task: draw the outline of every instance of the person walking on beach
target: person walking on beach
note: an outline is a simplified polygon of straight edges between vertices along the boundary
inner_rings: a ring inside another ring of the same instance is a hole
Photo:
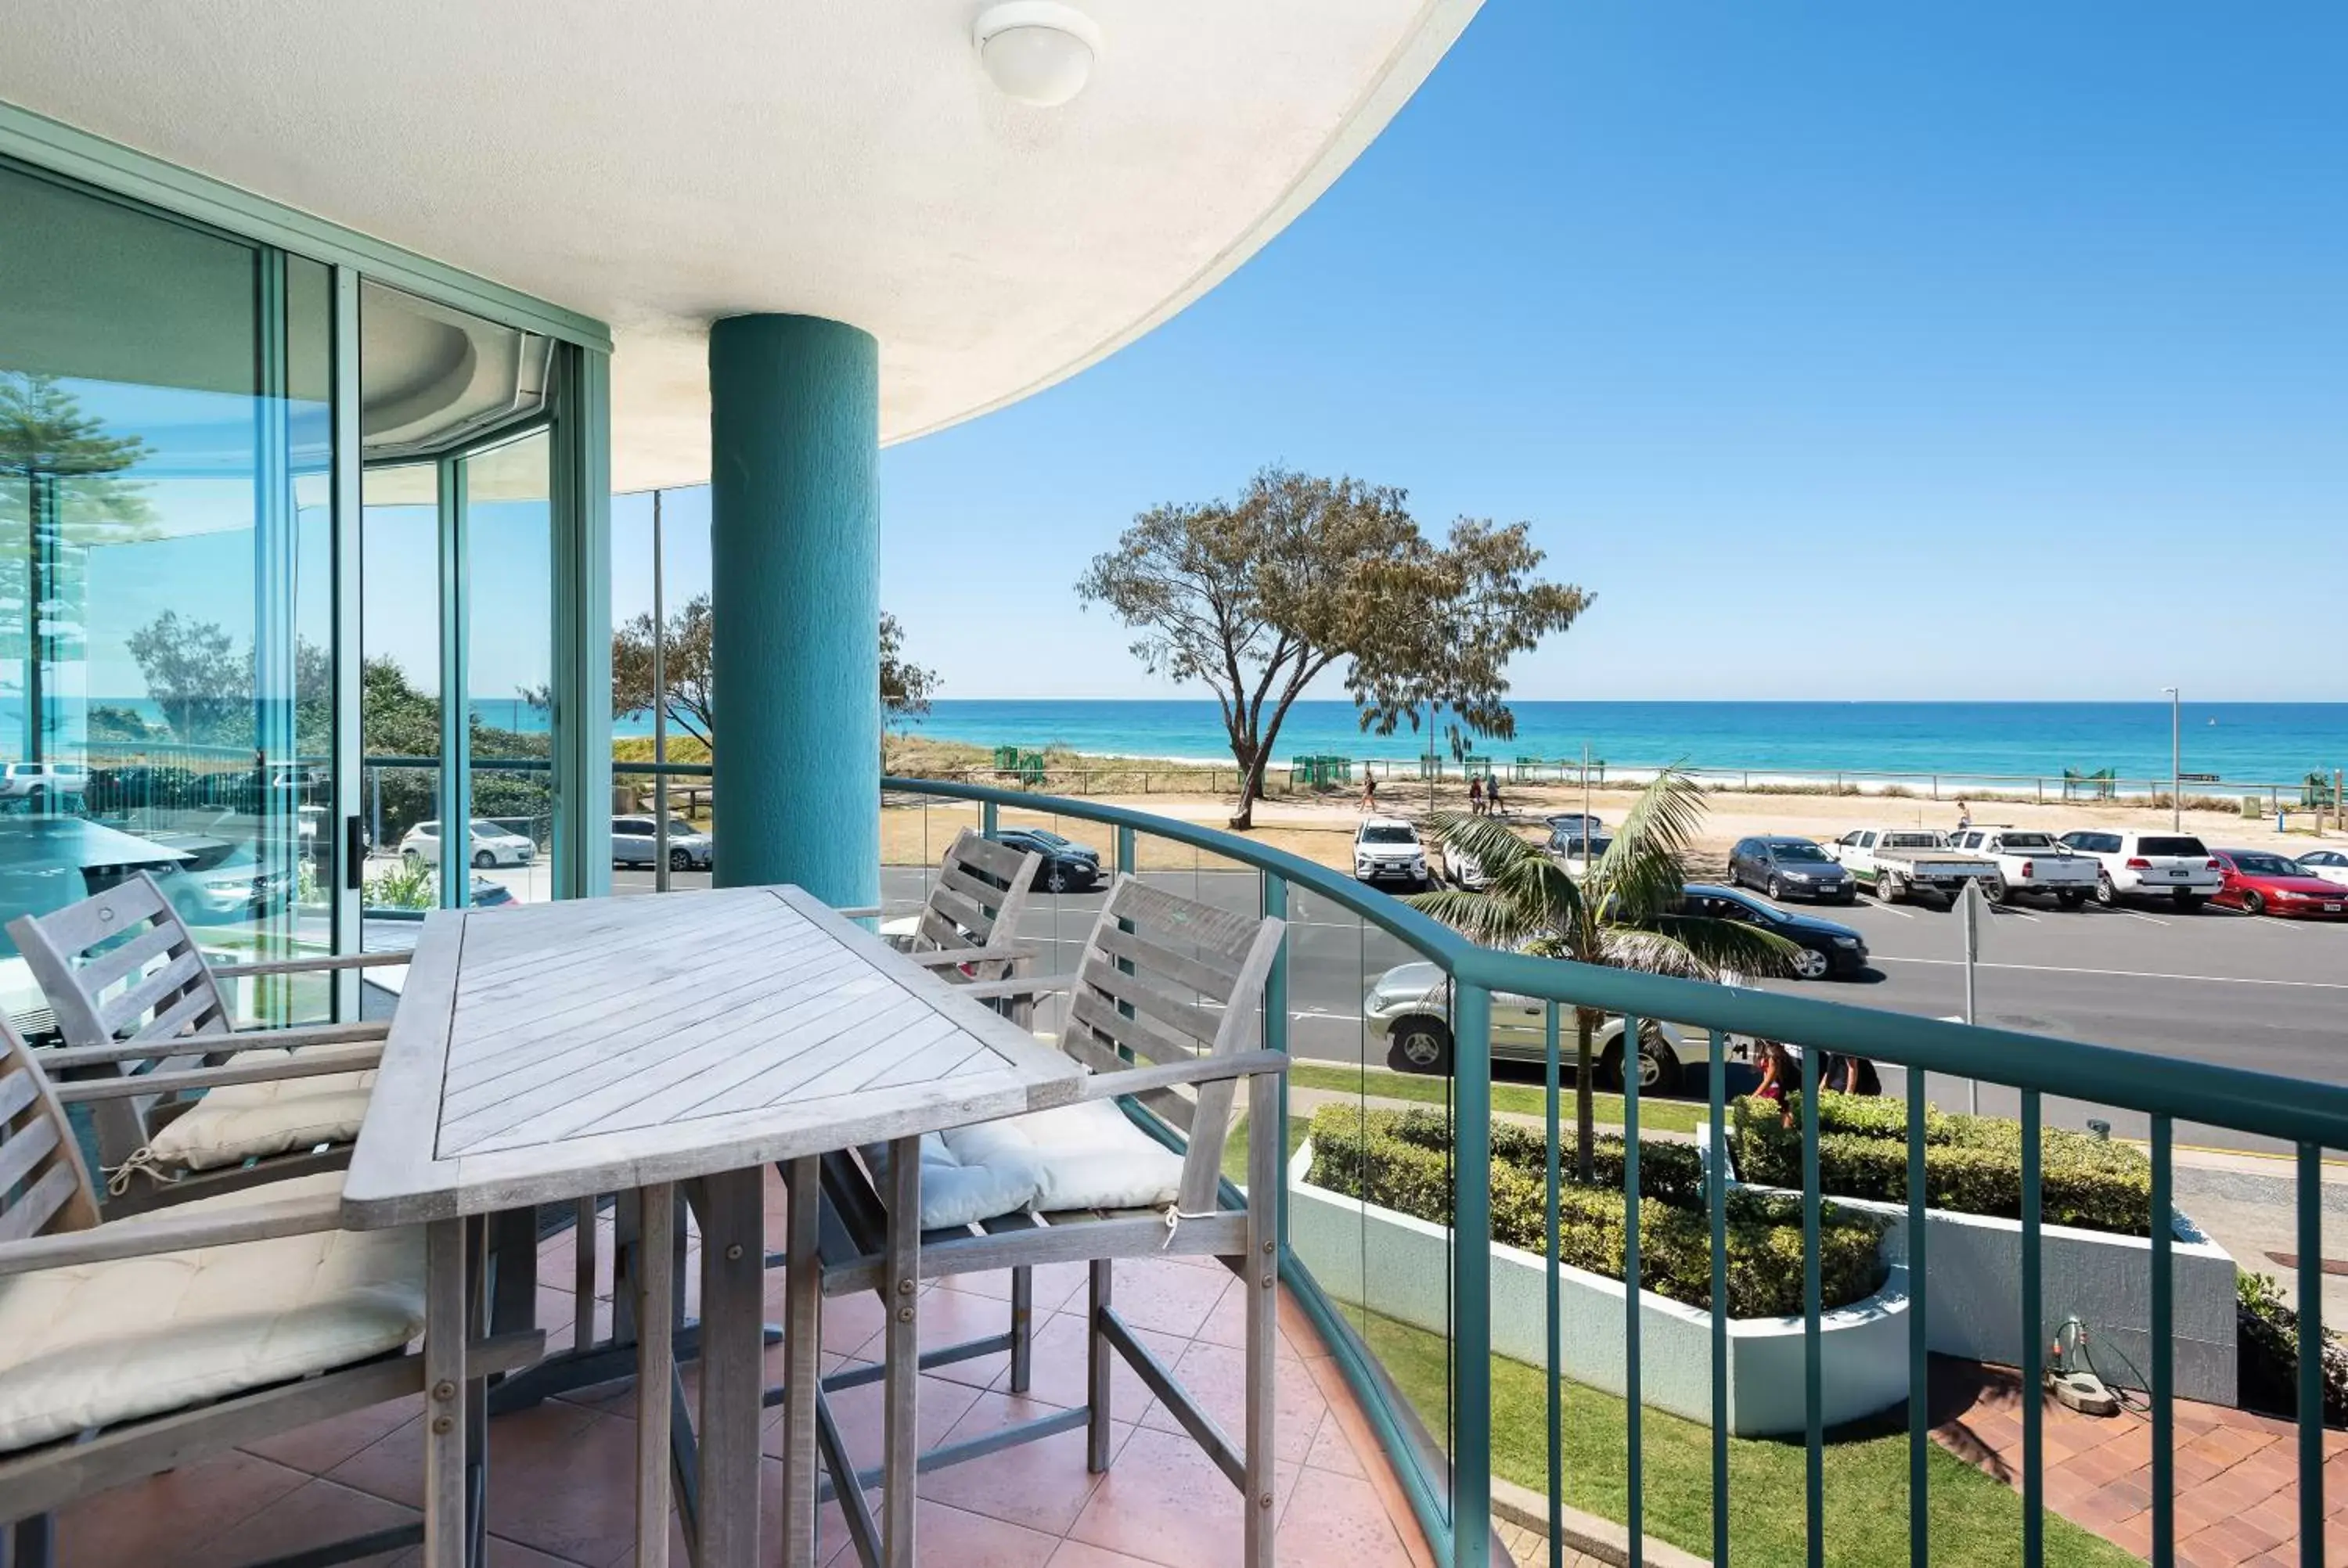
[[[1961,797],[1957,802],[1957,832],[1962,832],[1970,827],[1972,815],[1969,804],[1966,800]]]
[[[1486,800],[1483,781],[1480,775],[1470,775],[1468,796],[1471,815],[1483,815],[1486,810]]]
[[[1488,814],[1497,817],[1502,814],[1503,804],[1498,779],[1495,777],[1488,784],[1486,791],[1486,807]]]
[[[1374,814],[1376,808],[1375,789],[1375,779],[1365,772],[1364,779],[1364,785],[1362,800],[1362,809],[1366,814]]]

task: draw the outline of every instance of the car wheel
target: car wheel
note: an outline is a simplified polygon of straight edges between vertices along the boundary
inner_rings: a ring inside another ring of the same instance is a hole
[[[1795,975],[1803,980],[1818,980],[1828,978],[1831,966],[1828,955],[1816,949],[1803,947],[1794,955],[1791,961]]]
[[[1766,885],[1766,894],[1771,900],[1779,900],[1783,898],[1783,890],[1780,879],[1774,873],[1768,879]]]
[[[1452,1070],[1451,1037],[1447,1027],[1437,1019],[1414,1017],[1404,1020],[1395,1026],[1387,1058],[1388,1066],[1395,1071],[1428,1075],[1448,1076]]]
[[[1066,892],[1070,886],[1070,877],[1065,867],[1056,863],[1047,867],[1043,876],[1043,883],[1047,891],[1056,894]]]
[[[2190,912],[2197,910],[2205,900],[2204,896],[2184,889],[2174,889],[2172,893],[2172,899],[2176,907],[2182,911]]]
[[[2254,890],[2246,890],[2242,896],[2242,907],[2247,914],[2255,917],[2266,914],[2266,901],[2261,894]]]
[[[669,859],[672,871],[685,871],[692,869],[693,862],[691,851],[681,848],[671,849]]]
[[[2116,888],[2107,872],[2099,873],[2095,896],[2097,903],[2106,907],[2115,907],[2117,901]]]
[[[2007,904],[2011,896],[2011,889],[2001,875],[1981,880],[1980,885],[1986,900],[1994,907]]]
[[[1643,1040],[1639,1054],[1641,1094],[1672,1094],[1679,1089],[1683,1074],[1682,1065],[1667,1043],[1658,1038]],[[1609,1091],[1621,1093],[1624,1088],[1622,1054],[1619,1038],[1604,1050],[1597,1068],[1598,1087]]]
[[[2065,909],[2076,909],[2083,906],[2088,897],[2084,890],[2065,890],[2057,892],[2056,897],[2059,906]]]
[[[1888,871],[1879,875],[1874,891],[1878,901],[1888,905],[1899,902],[1903,896],[1904,890],[1900,879]]]
[[[400,852],[404,860],[412,866],[420,863],[423,857],[417,850],[407,848]]]
[[[478,869],[486,869],[493,867],[496,864],[496,858],[493,853],[488,850],[477,851],[472,859],[472,866]]]

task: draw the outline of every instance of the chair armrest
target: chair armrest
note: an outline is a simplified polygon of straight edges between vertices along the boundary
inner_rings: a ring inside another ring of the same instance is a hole
[[[980,999],[1032,997],[1069,989],[1076,983],[1078,977],[1072,975],[1045,977],[1015,977],[1000,980],[956,985],[954,990],[955,995]],[[964,961],[967,952],[954,955],[957,961]]]
[[[399,950],[341,955],[239,964],[215,964],[207,966],[215,978],[242,978],[405,965],[413,961],[412,951]]]
[[[1222,1056],[1203,1056],[1186,1061],[1129,1068],[1111,1072],[1096,1072],[1086,1080],[1078,1100],[1110,1099],[1181,1084],[1210,1081],[1264,1073],[1285,1073],[1291,1062],[1288,1053],[1273,1050],[1259,1050]]]
[[[258,1049],[289,1049],[381,1041],[388,1035],[389,1020],[373,1020],[356,1023],[303,1026],[220,1034],[181,1035],[160,1040],[115,1043],[102,1046],[51,1048],[38,1052],[38,1060],[46,1071],[180,1056],[231,1054]]]
[[[54,1085],[58,1102],[66,1104],[219,1088],[237,1084],[365,1071],[379,1064],[383,1048],[380,1042],[355,1045],[320,1047],[284,1059],[182,1070],[160,1071],[134,1076],[108,1076]],[[202,1051],[206,1037],[182,1037],[179,1053]]]
[[[914,964],[926,968],[946,968],[973,963],[1018,961],[1037,957],[1037,948],[1028,944],[1010,943],[963,948],[946,948],[902,955]]]
[[[332,1231],[341,1228],[339,1192],[252,1204],[195,1214],[169,1210],[81,1230],[0,1244],[0,1276],[57,1267],[108,1262],[169,1252]]]

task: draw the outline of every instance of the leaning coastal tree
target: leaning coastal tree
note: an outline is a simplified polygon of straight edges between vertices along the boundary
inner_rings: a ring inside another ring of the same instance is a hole
[[[1560,863],[1493,817],[1451,813],[1432,819],[1433,834],[1443,845],[1473,857],[1487,878],[1483,889],[1445,888],[1412,896],[1406,901],[1477,942],[1539,957],[1712,982],[1789,974],[1796,945],[1755,925],[1685,910],[1685,862],[1704,810],[1701,790],[1686,774],[1667,768],[1643,790],[1594,866],[1578,882]],[[1575,1009],[1576,1168],[1579,1180],[1590,1181],[1592,1169],[1594,1042],[1605,1016],[1592,1008]],[[1643,1038],[1635,1069],[1624,1046],[1617,1068],[1648,1081],[1648,1039]],[[1417,1066],[1443,1070],[1441,1050]]]
[[[1231,827],[1248,829],[1287,714],[1316,678],[1340,664],[1366,721],[1433,692],[1478,716],[1505,715],[1503,671],[1509,655],[1570,624],[1586,599],[1580,589],[1531,579],[1541,556],[1525,541],[1526,525],[1457,524],[1447,548],[1430,544],[1407,509],[1404,491],[1352,479],[1315,477],[1275,467],[1261,471],[1237,500],[1159,507],[1139,516],[1110,551],[1095,558],[1076,586],[1082,602],[1101,604],[1138,634],[1131,650],[1150,671],[1204,685],[1215,695],[1241,782]]]
[[[716,732],[714,669],[714,619],[710,594],[697,594],[668,619],[659,652],[660,693],[655,693],[654,624],[650,612],[640,613],[614,629],[613,643],[613,704],[615,718],[650,711],[656,700],[664,698],[669,722],[712,750]],[[926,712],[939,679],[934,671],[913,661],[903,653],[903,630],[896,617],[884,611],[878,625],[879,697],[885,718],[915,720]]]

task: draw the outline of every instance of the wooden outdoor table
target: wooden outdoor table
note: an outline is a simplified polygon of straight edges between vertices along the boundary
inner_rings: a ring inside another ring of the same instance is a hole
[[[1082,1070],[795,886],[592,899],[433,914],[425,921],[344,1191],[344,1223],[355,1230],[419,1223],[427,1225],[427,1568],[458,1568],[465,1561],[467,1218],[618,1192],[641,1193],[644,1266],[638,1275],[638,1558],[643,1568],[663,1568],[669,1549],[672,1235],[676,1184],[685,1184],[701,1226],[702,1327],[696,1542],[703,1568],[748,1568],[757,1558],[764,1261],[762,1166],[781,1163],[790,1195],[786,1267],[785,1563],[814,1564],[819,1155],[874,1142],[891,1143],[891,1188],[884,1542],[891,1564],[912,1561],[920,1134],[1073,1101]]]

